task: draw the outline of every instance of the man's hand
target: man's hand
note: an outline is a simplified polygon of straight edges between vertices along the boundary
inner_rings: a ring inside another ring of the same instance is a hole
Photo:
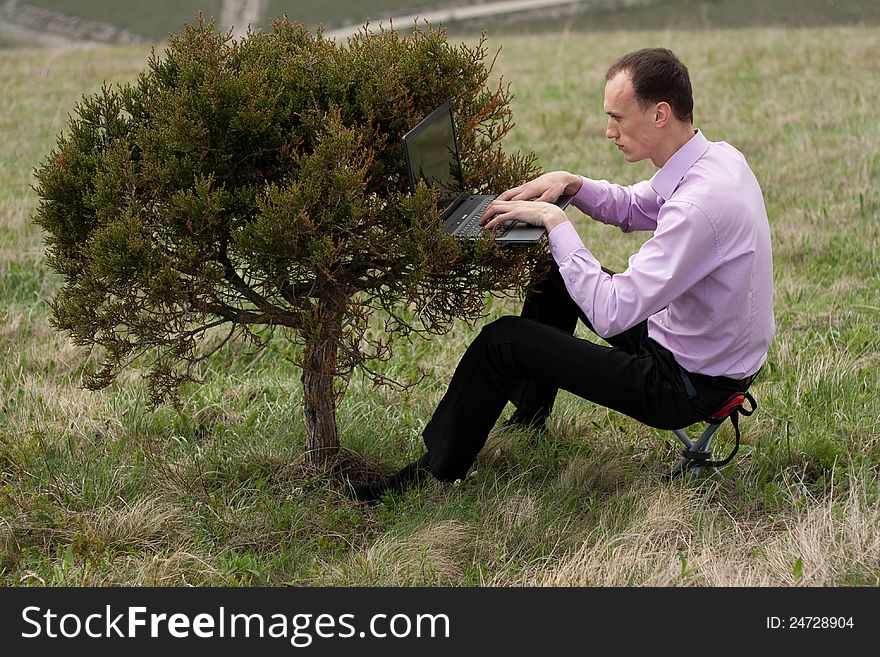
[[[574,195],[581,189],[583,178],[565,171],[556,171],[544,174],[520,186],[508,190],[499,195],[496,200],[501,201],[510,201],[531,200],[549,202],[553,202],[563,195]]]
[[[544,226],[548,232],[561,223],[569,220],[561,208],[551,203],[535,201],[503,201],[495,199],[489,206],[481,219],[481,224],[487,229],[491,229],[508,221],[516,220],[537,226]]]

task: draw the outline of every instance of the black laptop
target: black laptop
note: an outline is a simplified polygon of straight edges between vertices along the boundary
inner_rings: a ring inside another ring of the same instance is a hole
[[[443,231],[463,239],[477,239],[484,231],[479,222],[489,204],[498,195],[471,195],[465,192],[461,164],[451,106],[449,102],[445,102],[405,135],[403,141],[410,184],[415,188],[419,180],[424,180],[427,185],[439,191],[438,207],[441,211],[440,220],[444,222]],[[494,233],[496,242],[507,245],[529,245],[540,241],[547,231],[541,226],[533,226],[517,220],[498,227]],[[562,196],[554,203],[563,209],[568,205],[571,196]]]

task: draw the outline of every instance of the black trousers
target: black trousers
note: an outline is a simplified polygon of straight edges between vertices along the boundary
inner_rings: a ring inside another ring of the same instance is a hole
[[[520,316],[505,316],[485,326],[462,356],[448,388],[423,433],[432,473],[441,480],[453,481],[466,475],[508,401],[517,406],[513,418],[525,422],[540,422],[549,415],[560,388],[591,401],[620,412],[656,428],[669,429],[685,427],[711,414],[742,386],[730,380],[691,376],[693,397],[685,387],[681,369],[670,352],[647,336],[647,320],[607,340],[609,347],[572,336],[579,319],[593,331],[591,323],[569,296],[555,262],[548,277],[533,286],[525,301]]]

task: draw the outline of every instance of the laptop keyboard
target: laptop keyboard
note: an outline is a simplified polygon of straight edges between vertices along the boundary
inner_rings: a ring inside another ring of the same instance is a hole
[[[489,198],[480,203],[473,211],[467,220],[465,221],[455,230],[454,235],[458,236],[477,237],[483,229],[479,223],[486,210],[493,199]],[[514,222],[509,222],[497,228],[496,237],[506,233]]]

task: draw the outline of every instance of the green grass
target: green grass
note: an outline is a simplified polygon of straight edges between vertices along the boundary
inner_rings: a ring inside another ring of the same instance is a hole
[[[184,389],[183,412],[147,409],[145,385],[133,369],[101,393],[79,386],[84,354],[50,326],[47,303],[61,283],[42,261],[41,235],[29,219],[36,204],[31,171],[49,149],[75,101],[107,81],[129,81],[145,65],[148,48],[0,52],[0,137],[4,145],[0,162],[0,583],[7,585],[149,584],[164,585],[388,585],[877,585],[880,571],[880,355],[880,128],[874,115],[880,102],[880,35],[866,27],[830,29],[614,33],[592,35],[492,36],[490,45],[504,45],[496,69],[513,85],[516,123],[507,148],[534,150],[544,168],[562,168],[626,183],[652,175],[650,164],[628,165],[604,139],[603,72],[616,56],[637,47],[668,44],[689,64],[696,91],[696,123],[711,140],[727,140],[745,152],[764,189],[773,235],[778,333],[763,375],[753,388],[761,409],[744,423],[744,443],[734,463],[714,477],[693,483],[664,481],[679,449],[672,436],[568,395],[561,395],[546,435],[495,431],[468,478],[457,486],[434,483],[371,508],[348,500],[328,481],[299,468],[304,441],[299,373],[287,360],[292,348],[278,340],[257,357],[237,343],[212,361],[203,386]],[[440,340],[402,343],[383,371],[404,380],[426,379],[409,392],[379,389],[355,377],[341,403],[338,418],[344,445],[390,470],[420,452],[420,436],[463,350],[479,328],[461,325]],[[591,250],[608,266],[621,269],[646,235],[624,235],[568,210]],[[492,300],[487,319],[519,310],[517,300]],[[722,430],[721,450],[733,439],[729,427]]]

